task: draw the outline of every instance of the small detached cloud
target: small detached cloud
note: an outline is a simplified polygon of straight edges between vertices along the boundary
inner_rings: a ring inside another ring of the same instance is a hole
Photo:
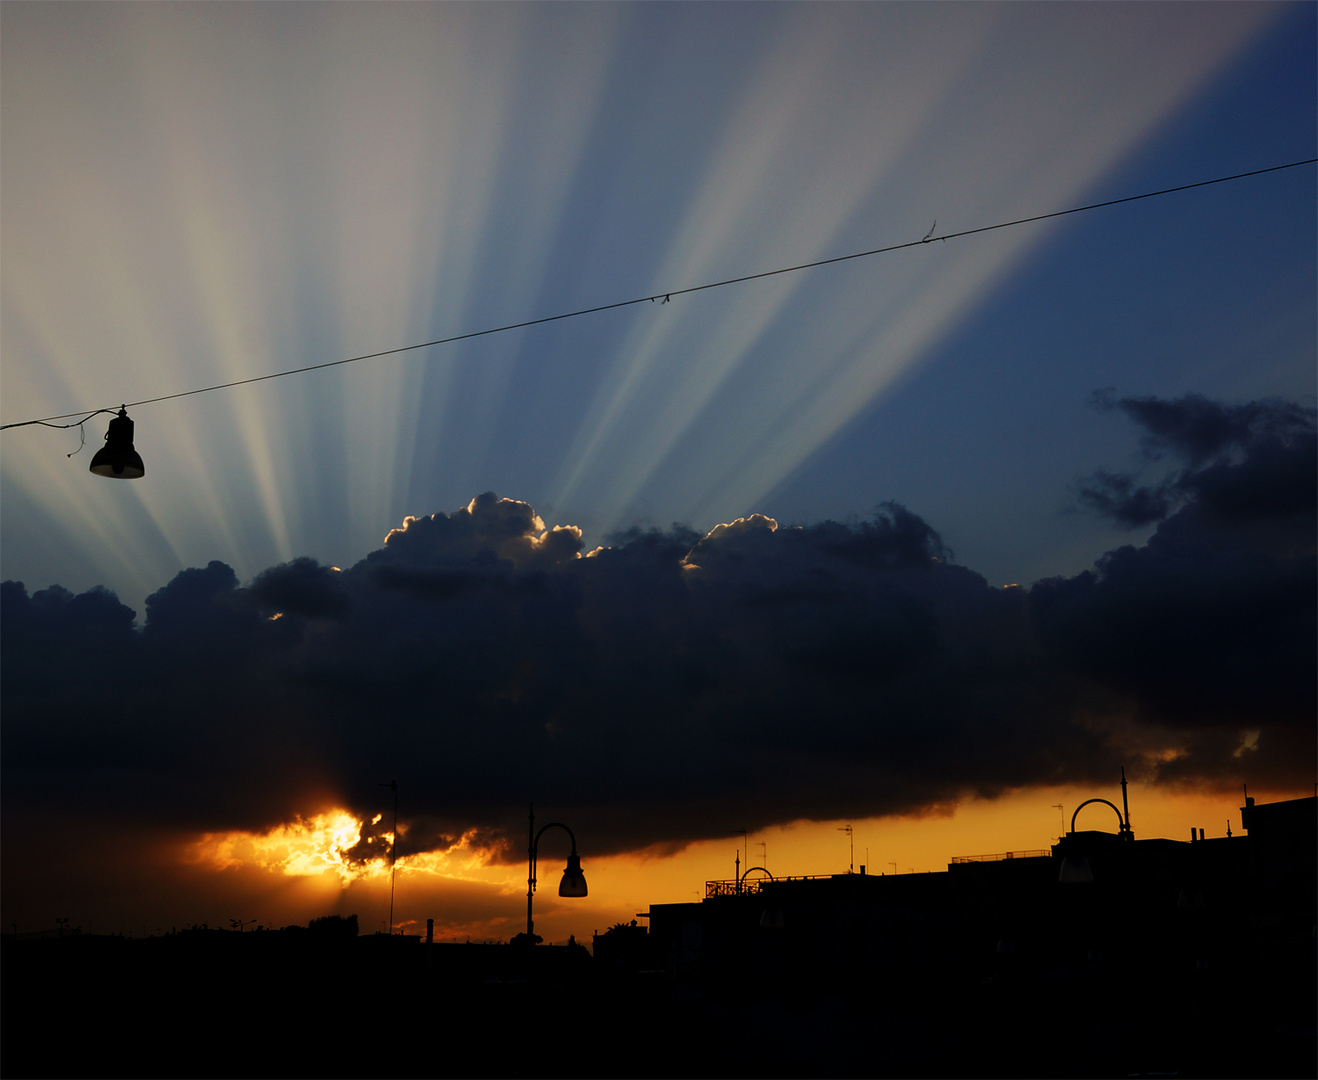
[[[1308,783],[1315,745],[1315,506],[1313,413],[1282,404],[1224,406],[1196,399],[1126,399],[1112,404],[1145,426],[1147,455],[1176,463],[1163,495],[1126,515],[1160,523],[1147,545],[1110,551],[1090,572],[1001,590],[953,561],[934,528],[901,505],[885,503],[867,521],[790,527],[758,514],[697,534],[684,527],[628,531],[586,554],[578,528],[547,527],[528,504],[485,493],[455,512],[408,519],[360,563],[341,572],[306,558],[265,570],[244,588],[222,563],[184,571],[148,599],[144,627],[111,594],[3,585],[4,804],[11,821],[37,821],[50,807],[107,821],[209,832],[259,831],[339,805],[369,821],[392,801],[380,784],[397,779],[403,850],[449,850],[458,840],[516,858],[527,801],[567,820],[595,853],[669,845],[792,820],[906,813],[1034,784],[1097,781],[1119,766],[1152,780]],[[1130,505],[1140,483],[1102,476],[1089,487]],[[350,858],[377,857],[391,816],[374,823]]]
[[[1118,399],[1112,391],[1097,391],[1092,400],[1102,411],[1122,411],[1145,431],[1140,443],[1147,467],[1171,460],[1174,469],[1154,482],[1141,482],[1141,472],[1117,473],[1100,470],[1077,485],[1080,502],[1127,528],[1139,528],[1162,520],[1193,499],[1218,518],[1252,517],[1289,508],[1302,513],[1312,502],[1315,480],[1315,409],[1273,399],[1228,406],[1194,394],[1170,401],[1150,397]]]

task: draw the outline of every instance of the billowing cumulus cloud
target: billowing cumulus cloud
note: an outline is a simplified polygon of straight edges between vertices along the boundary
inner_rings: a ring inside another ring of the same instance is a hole
[[[1306,783],[1315,751],[1315,454],[1313,413],[1277,402],[1231,407],[1190,399],[1121,401],[1118,406],[1147,430],[1147,451],[1175,464],[1154,536],[1143,546],[1110,551],[1090,572],[1001,590],[954,561],[931,525],[903,506],[885,503],[866,521],[787,527],[758,514],[699,535],[683,527],[630,531],[587,553],[577,528],[547,526],[527,504],[486,493],[455,512],[409,519],[359,564],[341,571],[304,558],[265,570],[244,588],[223,562],[184,571],[148,598],[143,625],[111,594],[3,586],[4,797],[7,811],[29,821],[51,808],[129,823],[207,831],[266,828],[335,804],[373,812],[384,781],[399,780],[405,846],[442,852],[460,841],[497,847],[534,799],[589,832],[596,852],[670,844],[788,821],[899,813],[1037,783],[1084,782],[1126,768],[1149,779]],[[371,827],[362,855],[379,852],[384,821]]]

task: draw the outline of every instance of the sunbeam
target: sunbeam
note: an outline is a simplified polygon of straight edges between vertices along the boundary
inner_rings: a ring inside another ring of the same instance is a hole
[[[828,255],[864,243],[917,239],[936,216],[943,231],[1065,205],[1107,176],[1274,16],[1267,6],[1230,6],[1186,29],[1165,7],[693,9],[658,20],[651,10],[337,6],[287,10],[109,7],[79,14],[99,43],[94,64],[52,47],[5,52],[5,412],[34,414],[164,393],[542,314],[567,296],[602,301]],[[86,575],[139,600],[158,578],[156,555],[177,567],[223,558],[244,574],[303,552],[345,563],[375,546],[387,525],[496,485],[538,499],[600,534],[642,518],[707,522],[756,509],[759,501],[904,377],[1058,227],[1038,226],[957,246],[937,244],[872,265],[837,267],[650,306],[576,328],[562,325],[242,390],[144,408],[136,419],[150,478],[131,497],[92,491],[49,436],[6,437],[4,479],[64,523]],[[617,131],[621,102],[659,127],[689,114],[690,154],[655,158],[645,128]],[[636,83],[636,61],[676,73],[712,58],[688,40],[695,29],[731,47],[690,79]],[[64,24],[39,8],[8,15],[13,37],[55,41]],[[7,530],[6,559],[22,563],[24,530]],[[1116,63],[1137,40],[1159,63]],[[1015,72],[1043,69],[1050,92]],[[631,188],[599,188],[613,174]]]

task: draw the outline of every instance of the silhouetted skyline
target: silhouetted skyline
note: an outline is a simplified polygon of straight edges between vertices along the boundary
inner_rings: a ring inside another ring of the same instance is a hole
[[[292,919],[358,910],[365,928],[412,926],[442,888],[445,927],[500,927],[521,849],[527,802],[575,829],[593,897],[618,897],[602,925],[632,916],[640,886],[615,893],[591,866],[653,865],[722,840],[731,861],[775,827],[831,845],[854,819],[856,857],[895,858],[878,826],[1046,792],[1024,847],[1045,843],[1055,804],[1109,783],[1120,767],[1159,799],[1233,793],[1241,782],[1296,795],[1314,782],[1316,300],[1314,166],[943,244],[957,230],[1312,157],[1318,126],[1314,5],[0,5],[3,421],[130,401],[887,244],[930,241],[888,256],[132,410],[145,476],[127,483],[87,473],[106,417],[75,431],[8,429],[0,466],[6,921]],[[398,849],[397,907],[358,902]],[[549,896],[536,925],[589,933]],[[399,837],[381,784],[397,780]]]

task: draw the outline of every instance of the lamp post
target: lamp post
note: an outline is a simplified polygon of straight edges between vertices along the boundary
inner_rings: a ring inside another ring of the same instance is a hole
[[[782,910],[766,907],[762,910],[758,924],[761,928],[772,929],[782,929],[784,925],[784,918]],[[750,867],[738,877],[737,890],[738,894],[749,891],[746,880],[750,872],[757,871],[763,872],[769,881],[776,881],[772,873],[762,866]]]
[[[558,890],[559,896],[573,898],[588,896],[587,884],[582,871],[573,833],[569,827],[559,822],[552,822],[545,825],[537,832],[535,828],[534,808],[532,804],[529,815],[530,827],[530,842],[528,851],[529,867],[528,877],[526,937],[528,945],[534,942],[532,903],[537,881],[537,860],[539,839],[545,831],[554,827],[565,829],[571,841],[571,850]]]

